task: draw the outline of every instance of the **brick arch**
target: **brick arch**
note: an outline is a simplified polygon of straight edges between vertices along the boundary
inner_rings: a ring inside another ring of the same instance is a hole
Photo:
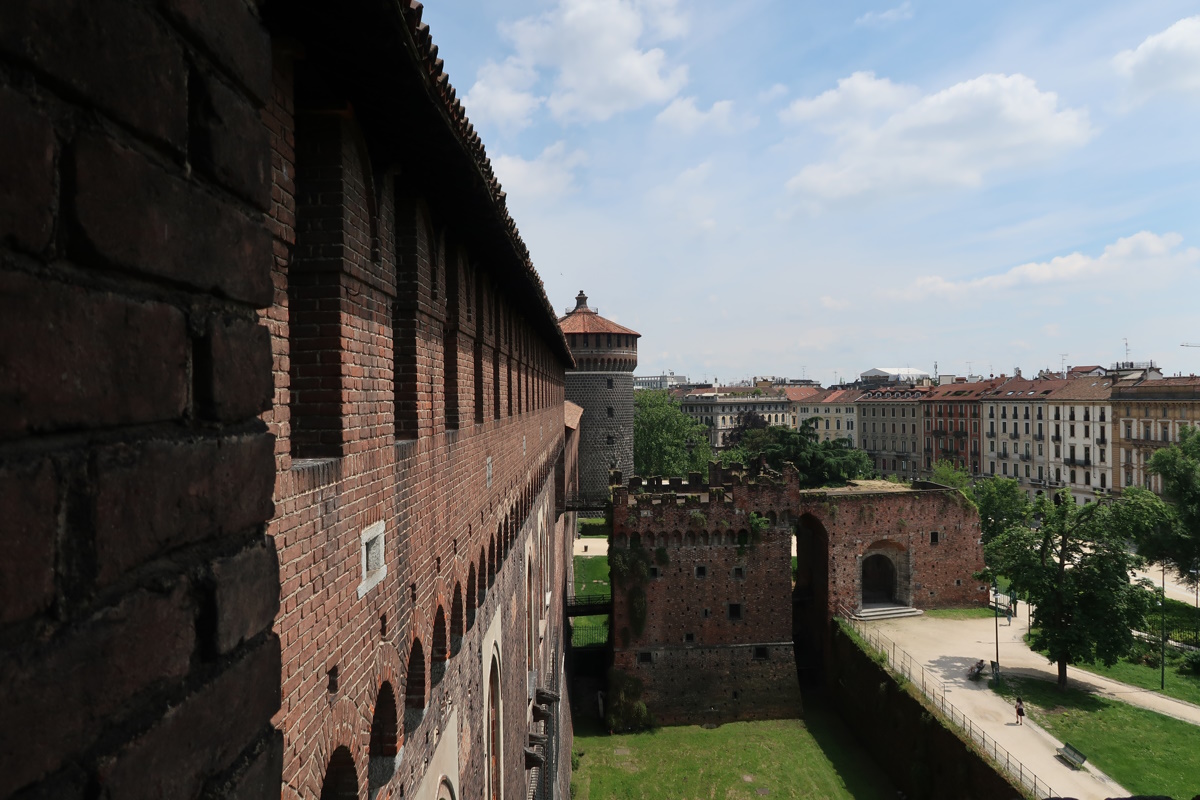
[[[675,530],[671,532],[669,539],[669,546],[673,548],[678,548],[682,546],[682,536],[679,530]]]
[[[418,727],[425,713],[427,698],[427,691],[425,651],[420,638],[414,638],[411,644],[404,684],[404,723],[401,736],[405,738]]]
[[[452,658],[459,652],[465,632],[465,619],[463,593],[461,584],[456,582],[453,592],[449,624],[449,640],[450,650],[449,654]]]
[[[395,771],[395,760],[399,747],[398,707],[395,691],[391,683],[386,681],[378,687],[372,709],[368,751],[368,800],[374,800],[379,791],[390,781]]]
[[[363,722],[362,714],[350,698],[343,696],[337,699],[323,716],[321,731],[314,737],[313,752],[307,760],[308,779],[302,782],[308,786],[319,787],[323,785],[327,768],[336,750],[341,749],[348,750],[357,775],[363,775],[367,757],[363,750],[365,740],[359,732]]]
[[[443,605],[439,603],[435,611],[431,639],[430,666],[430,684],[431,688],[438,686],[444,676],[447,662],[450,656],[449,639],[446,616]]]
[[[496,556],[497,536],[493,535],[488,549],[487,562],[487,585],[489,589],[494,584],[496,572]]]
[[[465,617],[464,632],[468,631],[473,628],[479,603],[477,580],[477,573],[475,564],[473,562],[469,565],[465,603]]]
[[[875,541],[862,552],[858,565],[857,584],[859,604],[867,602],[868,592],[873,589],[877,591],[879,587],[871,585],[877,575],[883,575],[878,570],[878,565],[885,565],[891,572],[893,586],[891,600],[904,605],[910,605],[912,601],[911,580],[911,567],[908,548],[902,543],[884,539]]]
[[[358,789],[359,785],[358,770],[351,752],[347,746],[339,746],[333,752],[325,768],[321,783],[320,800],[358,800]]]

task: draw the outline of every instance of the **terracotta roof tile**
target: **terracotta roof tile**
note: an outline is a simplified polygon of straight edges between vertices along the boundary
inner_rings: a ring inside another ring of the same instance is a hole
[[[588,310],[576,310],[558,320],[563,333],[570,334],[614,333],[640,337],[639,333],[601,316],[595,312]]]

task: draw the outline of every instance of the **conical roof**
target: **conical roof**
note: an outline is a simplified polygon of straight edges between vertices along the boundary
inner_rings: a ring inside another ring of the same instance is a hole
[[[598,333],[630,335],[636,337],[640,337],[639,333],[601,316],[596,311],[587,305],[588,298],[581,289],[576,298],[576,306],[563,317],[559,319],[559,324],[564,334],[589,334]]]

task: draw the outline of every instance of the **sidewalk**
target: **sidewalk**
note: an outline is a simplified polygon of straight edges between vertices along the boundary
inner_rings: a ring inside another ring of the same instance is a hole
[[[995,658],[995,636],[993,620],[949,620],[924,617],[870,623],[884,635],[889,637],[946,685],[946,698],[1060,795],[1085,800],[1102,800],[1115,796],[1128,796],[1128,792],[1090,764],[1081,770],[1074,770],[1056,758],[1056,749],[1062,744],[1026,717],[1024,726],[1017,726],[1013,706],[988,688],[985,681],[971,682],[966,677],[967,670],[980,658],[989,661]],[[1000,660],[1003,671],[1032,674],[1041,671],[1047,679],[1054,679],[1053,666],[1045,664],[1045,659],[1030,651],[1021,639],[1026,630],[1023,620],[1010,625],[1000,622]],[[1082,688],[1091,688],[1092,675],[1071,670],[1071,678],[1084,674],[1086,679],[1073,681]],[[1200,719],[1200,708],[1189,707],[1195,711]],[[1127,702],[1133,702],[1128,696],[1120,696]],[[1126,691],[1133,689],[1117,683]]]

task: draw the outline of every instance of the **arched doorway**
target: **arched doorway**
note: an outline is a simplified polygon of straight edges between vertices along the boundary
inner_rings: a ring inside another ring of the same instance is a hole
[[[895,603],[897,599],[897,578],[895,566],[886,555],[874,554],[863,559],[862,566],[862,601],[863,605],[875,603]]]
[[[487,747],[486,759],[487,797],[491,800],[499,800],[501,794],[502,776],[502,745],[499,662],[494,655],[491,663],[489,675],[486,725]]]
[[[320,800],[357,800],[358,794],[356,770],[352,755],[347,747],[341,745],[333,753],[328,764],[322,785]]]
[[[823,648],[828,622],[828,533],[824,525],[816,516],[807,513],[800,516],[795,522],[792,558],[792,623],[793,649],[799,681],[803,684],[820,682]]]

